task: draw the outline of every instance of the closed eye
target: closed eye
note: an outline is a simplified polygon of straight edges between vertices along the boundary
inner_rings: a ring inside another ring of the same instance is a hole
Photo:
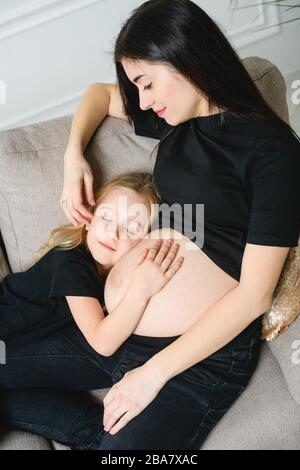
[[[126,227],[123,228],[130,234],[133,235],[135,235],[135,231],[132,231],[130,230]]]
[[[150,84],[144,87],[143,90],[144,91],[150,89],[151,89],[152,83],[150,83]]]

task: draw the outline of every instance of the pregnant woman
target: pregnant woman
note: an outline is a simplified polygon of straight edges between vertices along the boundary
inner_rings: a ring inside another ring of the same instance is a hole
[[[3,398],[7,422],[26,428],[78,448],[103,449],[198,449],[210,431],[244,390],[256,367],[260,349],[261,315],[271,306],[272,296],[290,247],[298,245],[300,201],[298,178],[300,171],[299,140],[292,130],[267,105],[226,38],[210,17],[191,0],[151,0],[138,7],[123,26],[116,41],[114,54],[118,85],[97,83],[88,87],[75,113],[65,158],[65,175],[61,203],[67,217],[74,225],[90,223],[93,201],[93,175],[83,153],[96,128],[106,116],[118,117],[133,123],[136,134],[160,140],[153,175],[165,209],[175,204],[187,212],[198,238],[192,238],[190,227],[180,223],[180,210],[167,223],[163,213],[163,222],[118,261],[110,271],[105,286],[105,303],[109,314],[121,299],[128,286],[135,259],[142,250],[153,245],[157,237],[171,236],[179,245],[178,256],[184,256],[184,263],[177,274],[148,304],[133,334],[114,356],[104,358],[92,352],[76,327],[72,325],[45,341],[11,353],[17,368],[17,357],[32,359],[39,353],[44,358],[34,361],[35,374],[28,372],[23,382],[13,371],[5,386],[11,389]],[[84,391],[111,386],[102,407]],[[84,194],[90,205],[89,210],[83,203]]]

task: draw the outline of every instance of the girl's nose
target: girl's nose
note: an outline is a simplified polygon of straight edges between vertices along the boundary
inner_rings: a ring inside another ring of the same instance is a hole
[[[112,229],[108,231],[108,235],[110,239],[115,240],[117,240],[119,237],[119,227],[112,227],[114,228],[110,228]]]

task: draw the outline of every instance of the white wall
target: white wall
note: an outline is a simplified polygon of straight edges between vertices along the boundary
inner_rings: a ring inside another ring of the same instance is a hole
[[[113,49],[114,41],[122,23],[135,7],[144,2],[140,0],[1,0],[0,7],[0,128],[10,128],[68,114],[73,112],[83,91],[88,84],[98,81],[115,82],[115,75],[113,61]],[[300,79],[300,56],[299,52],[300,34],[299,22],[291,23],[271,28],[269,26],[290,18],[291,12],[282,14],[273,6],[262,7],[263,0],[237,0],[240,7],[257,3],[256,7],[234,10],[230,8],[231,0],[194,0],[214,18],[230,38],[242,57],[256,55],[267,58],[277,65],[287,80],[289,103],[293,126],[300,132],[300,105],[291,103],[292,83]]]

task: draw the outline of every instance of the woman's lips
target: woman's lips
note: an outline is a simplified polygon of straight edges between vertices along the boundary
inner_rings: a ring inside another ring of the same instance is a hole
[[[107,249],[111,251],[115,251],[115,249],[114,249],[102,242],[99,242],[100,245]]]
[[[156,112],[159,117],[163,115],[166,109],[166,107],[164,108],[163,109]]]

